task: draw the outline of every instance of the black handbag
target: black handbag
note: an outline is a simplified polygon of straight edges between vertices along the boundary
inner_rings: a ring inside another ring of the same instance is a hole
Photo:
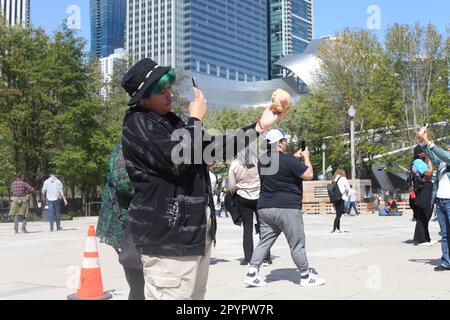
[[[230,192],[227,192],[225,196],[225,207],[231,214],[234,224],[238,226],[242,226],[243,221],[237,204],[237,195]]]
[[[423,178],[420,176],[414,176],[413,180],[413,184],[414,188],[417,192],[419,192],[423,190],[425,186],[425,182]]]

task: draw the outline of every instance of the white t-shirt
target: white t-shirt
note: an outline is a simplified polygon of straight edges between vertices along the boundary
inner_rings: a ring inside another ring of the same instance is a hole
[[[437,193],[437,198],[444,199],[450,199],[450,181],[448,177],[448,174],[445,173],[441,178],[439,181],[439,187]]]
[[[42,192],[46,194],[46,197],[48,201],[55,201],[60,199],[62,194],[63,194],[63,185],[61,181],[55,177],[51,177],[45,181],[43,187]]]
[[[342,199],[345,201],[348,201],[349,199],[348,192],[350,189],[350,185],[348,179],[344,177],[342,177],[338,175],[335,180],[335,181],[339,181],[338,182],[339,189],[342,195]]]
[[[350,201],[352,202],[356,202],[357,200],[356,196],[356,192],[353,188],[351,189],[350,189],[349,193]]]

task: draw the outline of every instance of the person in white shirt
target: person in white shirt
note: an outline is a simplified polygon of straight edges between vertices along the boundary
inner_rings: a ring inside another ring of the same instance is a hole
[[[342,233],[341,228],[340,221],[342,216],[345,212],[345,201],[349,200],[350,185],[347,176],[345,169],[337,169],[333,177],[332,182],[336,182],[342,195],[342,199],[339,201],[334,203],[335,208],[336,212],[336,216],[332,233],[337,232]]]
[[[54,219],[56,214],[56,221],[57,231],[62,230],[61,223],[61,214],[60,216],[61,208],[61,198],[64,202],[65,207],[68,203],[64,195],[63,186],[62,182],[53,174],[43,184],[42,193],[44,198],[44,202],[46,202],[49,210],[50,226],[51,233],[53,232],[54,226]]]
[[[349,197],[350,205],[348,213],[348,215],[351,215],[351,210],[354,209],[356,214],[356,215],[360,215],[359,214],[356,201],[357,201],[356,192],[352,185],[350,185]]]

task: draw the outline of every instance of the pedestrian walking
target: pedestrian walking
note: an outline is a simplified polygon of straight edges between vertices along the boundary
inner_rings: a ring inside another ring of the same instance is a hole
[[[19,234],[19,218],[22,218],[22,233],[28,233],[27,227],[27,223],[29,218],[29,193],[33,194],[37,197],[39,197],[38,192],[26,182],[23,180],[21,175],[16,175],[16,179],[11,185],[11,204],[9,214],[10,217],[14,217],[14,228],[15,234]]]
[[[433,191],[432,202],[436,204],[436,212],[440,228],[440,232],[442,239],[441,244],[442,256],[440,265],[434,268],[435,271],[450,271],[450,247],[449,243],[450,231],[450,139],[447,143],[447,150],[440,148],[431,142],[426,131],[418,136],[419,142],[424,144],[423,148],[426,154],[437,169],[437,173]]]
[[[230,217],[230,214],[227,209],[225,205],[225,200],[227,192],[228,194],[228,190],[227,188],[223,188],[220,194],[220,198],[219,196],[220,202],[220,217],[223,210],[224,214],[225,212],[225,217],[228,218]]]
[[[342,232],[341,227],[341,218],[345,211],[345,202],[350,200],[349,195],[350,190],[350,186],[345,169],[337,169],[332,179],[332,184],[335,183],[340,193],[340,197],[335,198],[337,199],[332,199],[333,204],[336,212],[336,219],[335,217],[333,228],[331,233],[339,232],[340,233]]]
[[[67,206],[68,202],[64,194],[63,183],[57,178],[55,174],[51,174],[49,178],[44,182],[42,190],[42,194],[44,199],[44,203],[46,203],[49,209],[50,231],[53,232],[54,230],[54,223],[56,219],[56,223],[57,231],[62,231],[61,222],[61,200],[63,200],[65,206]]]
[[[357,198],[356,191],[352,185],[350,185],[349,195],[349,202],[350,202],[348,214],[352,216],[351,212],[354,208],[356,216],[357,215],[359,215],[359,212],[357,206]]]
[[[314,270],[310,269],[306,252],[306,245],[302,209],[303,187],[303,180],[312,180],[314,175],[308,149],[298,152],[293,156],[286,152],[289,136],[279,129],[273,129],[267,135],[270,152],[262,157],[258,163],[261,185],[261,193],[258,202],[258,210],[261,226],[261,240],[254,250],[245,282],[248,286],[257,287],[262,287],[267,285],[260,275],[260,269],[264,260],[281,233],[285,235],[289,245],[293,261],[300,272],[300,285],[304,287],[320,286],[326,284],[323,279],[318,278]],[[266,169],[278,165],[274,173],[267,173]],[[304,159],[304,164],[298,160]]]
[[[414,235],[414,243],[417,245],[426,246],[430,246],[434,244],[431,240],[429,230],[429,221],[432,215],[432,197],[433,185],[432,183],[433,167],[431,160],[427,160],[429,164],[425,163],[426,157],[425,151],[421,146],[417,146],[414,150],[414,157],[410,167],[411,171],[412,192],[410,199],[410,205],[414,213],[414,216],[416,220],[416,225]]]
[[[172,112],[173,93],[172,86],[176,79],[175,72],[170,68],[160,66],[150,59],[143,59],[133,66],[123,78],[122,86],[129,93],[131,109],[126,114],[123,132],[123,150],[128,173],[136,192],[130,206],[128,222],[132,236],[141,255],[145,279],[145,294],[147,300],[204,300],[209,270],[212,244],[215,240],[217,224],[213,206],[212,195],[207,163],[216,161],[202,157],[206,149],[216,150],[215,156],[224,155],[235,156],[239,150],[237,136],[213,137],[203,132],[202,121],[207,113],[208,107],[205,97],[199,89],[194,88],[195,98],[189,108],[190,118],[186,124]],[[274,114],[269,107],[264,112],[260,121],[241,130],[246,133],[262,132],[285,114]],[[178,155],[183,151],[183,159],[175,159],[174,154]]]

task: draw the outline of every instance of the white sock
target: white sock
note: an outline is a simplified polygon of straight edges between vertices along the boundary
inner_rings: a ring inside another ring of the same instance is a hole
[[[259,270],[258,269],[254,267],[250,267],[248,273],[251,274],[256,273],[257,274]]]

